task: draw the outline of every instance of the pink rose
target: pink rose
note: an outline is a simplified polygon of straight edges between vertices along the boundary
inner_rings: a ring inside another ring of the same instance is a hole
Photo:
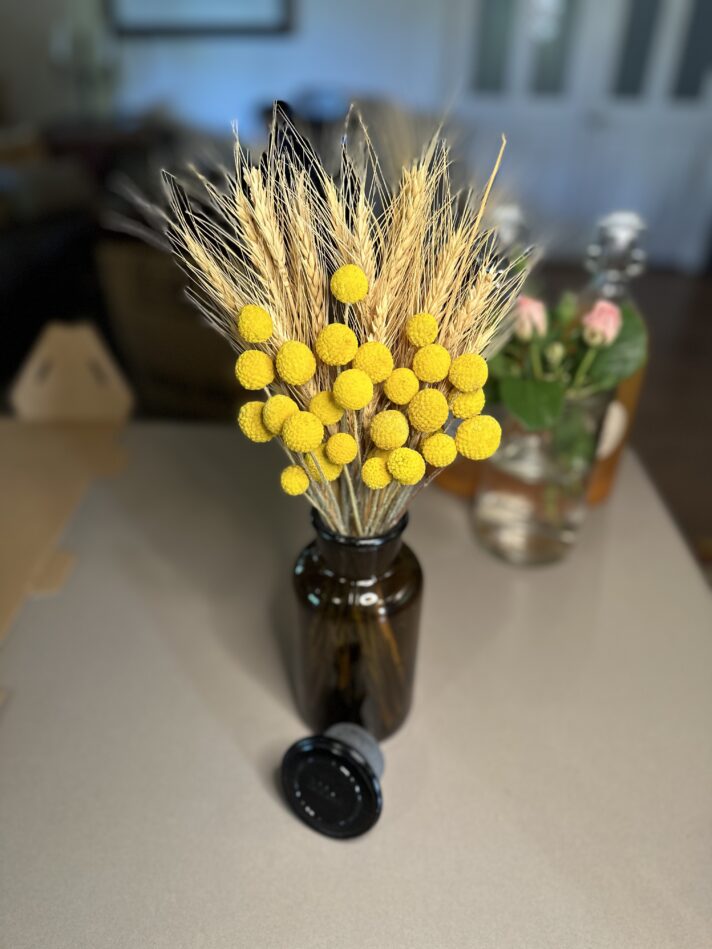
[[[526,342],[531,340],[532,335],[545,336],[548,324],[547,312],[544,303],[540,300],[522,295],[519,299],[517,305],[517,317],[515,325],[515,334],[519,340]]]
[[[583,337],[586,343],[592,347],[610,346],[616,339],[620,331],[622,323],[622,316],[620,308],[616,305],[607,301],[599,301],[582,317]]]

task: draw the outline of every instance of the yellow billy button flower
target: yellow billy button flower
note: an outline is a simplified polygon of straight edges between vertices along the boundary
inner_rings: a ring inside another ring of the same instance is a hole
[[[238,332],[245,341],[252,344],[264,342],[271,337],[273,330],[272,320],[268,312],[261,307],[251,304],[247,304],[240,310],[237,321]]]
[[[362,369],[348,369],[338,375],[333,386],[333,394],[337,403],[345,409],[356,410],[364,408],[373,398],[373,384],[370,378]]]
[[[501,429],[499,424],[493,417],[480,415],[466,420],[461,423],[456,433],[455,439],[457,449],[461,455],[470,460],[483,460],[492,456],[499,446],[501,437]]]
[[[439,382],[446,378],[451,362],[450,353],[440,344],[431,343],[417,350],[413,358],[412,367],[415,374],[421,381],[429,383]]]
[[[418,431],[428,433],[434,432],[441,428],[447,420],[449,412],[447,401],[443,394],[434,388],[426,388],[419,391],[408,404],[408,416],[413,427]]]
[[[408,422],[404,414],[397,410],[385,410],[375,415],[371,423],[370,432],[371,440],[379,449],[390,450],[403,446],[407,440],[409,435]]]
[[[425,461],[422,455],[413,449],[402,447],[396,449],[390,453],[386,462],[388,470],[395,480],[404,485],[413,485],[419,482],[425,473]]]
[[[281,472],[280,479],[281,488],[287,495],[296,496],[304,494],[307,490],[309,486],[309,478],[304,469],[296,465],[289,465]]]
[[[309,405],[309,409],[313,414],[317,416],[324,425],[330,425],[337,424],[341,419],[345,411],[335,400],[332,392],[326,391],[318,393],[311,398]]]
[[[453,414],[456,418],[463,419],[469,418],[480,414],[485,404],[485,398],[483,389],[478,389],[471,392],[459,392],[452,397],[450,401],[450,406]]]
[[[286,446],[292,451],[303,453],[314,451],[323,441],[324,429],[320,420],[313,413],[306,411],[298,411],[287,418],[284,423],[281,434]]]
[[[418,391],[420,386],[418,378],[412,370],[407,368],[395,368],[391,374],[385,382],[384,387],[384,391],[388,399],[395,404],[400,405],[407,405]]]
[[[354,357],[358,348],[358,341],[353,331],[343,323],[333,323],[321,330],[317,337],[315,346],[317,355],[322,362],[330,366],[342,366],[348,364]]]
[[[340,476],[342,469],[341,465],[332,463],[328,458],[325,452],[323,445],[319,445],[313,452],[305,457],[305,464],[313,480],[320,483],[322,482],[322,473],[327,482],[331,482],[335,480]]]
[[[353,361],[354,367],[365,372],[374,383],[380,383],[387,379],[393,370],[394,365],[392,355],[389,349],[385,344],[375,341],[370,341],[361,345],[355,355]]]
[[[455,358],[450,366],[449,377],[450,382],[458,389],[463,392],[472,392],[483,387],[488,377],[488,369],[487,364],[483,357],[478,354],[470,353]]]
[[[237,359],[235,367],[235,374],[238,381],[246,390],[259,390],[271,384],[274,380],[274,367],[271,357],[266,353],[259,350],[249,349],[242,353]]]
[[[380,457],[374,455],[364,462],[361,472],[362,480],[367,487],[373,490],[379,490],[390,484],[393,479],[387,467],[386,458]]]
[[[424,440],[421,447],[422,453],[427,463],[434,467],[440,468],[445,467],[452,463],[456,459],[457,451],[455,441],[452,437],[442,432],[438,432],[430,436]]]
[[[264,403],[262,413],[262,420],[266,428],[274,435],[279,435],[287,418],[300,410],[297,403],[288,396],[278,394],[271,397]]]
[[[316,369],[316,360],[311,350],[303,343],[293,340],[289,340],[280,347],[276,357],[276,366],[277,372],[281,379],[291,385],[302,385],[311,379]]]
[[[408,339],[414,346],[421,347],[433,343],[436,338],[438,330],[438,325],[434,316],[427,312],[423,312],[415,315],[408,320],[406,326],[406,334]]]
[[[351,435],[347,433],[336,433],[327,440],[325,448],[326,456],[332,464],[342,465],[351,463],[355,458],[358,452],[358,447],[355,438]]]
[[[331,278],[330,285],[332,293],[336,299],[345,304],[350,304],[358,302],[364,298],[368,292],[368,279],[361,268],[353,264],[346,264],[335,271]]]
[[[240,429],[245,436],[252,441],[258,443],[264,443],[270,441],[274,434],[264,426],[262,414],[264,405],[263,401],[252,401],[242,405],[239,411],[237,420]]]

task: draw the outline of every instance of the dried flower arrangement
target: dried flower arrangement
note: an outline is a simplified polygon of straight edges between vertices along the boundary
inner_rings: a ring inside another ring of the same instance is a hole
[[[307,143],[276,110],[269,145],[259,164],[254,166],[236,138],[234,171],[220,188],[194,171],[205,190],[205,200],[197,204],[171,175],[164,177],[169,200],[168,238],[191,279],[190,293],[209,321],[237,350],[236,377],[245,389],[264,392],[265,400],[249,401],[239,409],[238,426],[255,443],[277,439],[291,461],[281,474],[281,487],[288,495],[304,495],[333,532],[351,536],[379,536],[397,522],[416,493],[458,455],[481,460],[495,452],[501,435],[497,421],[482,414],[488,357],[502,341],[505,320],[526,273],[520,262],[503,265],[494,253],[491,235],[481,229],[484,207],[502,156],[502,149],[480,200],[452,191],[449,175],[449,152],[444,140],[434,139],[419,160],[404,168],[397,188],[387,188],[363,125],[353,113],[347,123],[356,132],[345,136],[339,176],[331,178]]]

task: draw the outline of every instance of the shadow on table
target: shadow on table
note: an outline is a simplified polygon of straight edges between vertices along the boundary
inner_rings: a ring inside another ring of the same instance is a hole
[[[293,631],[292,567],[297,554],[310,535],[308,506],[280,494],[278,480],[283,461],[277,448],[241,445],[239,434],[218,426],[184,427],[164,426],[141,430],[141,447],[131,445],[132,433],[128,436],[129,466],[124,476],[114,483],[112,492],[132,530],[140,535],[140,561],[127,564],[161,630],[211,713],[222,722],[255,766],[269,792],[276,793],[274,770],[284,746],[284,711],[294,717],[294,738],[304,729],[298,720],[290,685],[290,647]],[[256,706],[264,710],[263,730],[244,714],[254,689]],[[267,748],[265,742],[273,725],[280,730],[280,747]]]

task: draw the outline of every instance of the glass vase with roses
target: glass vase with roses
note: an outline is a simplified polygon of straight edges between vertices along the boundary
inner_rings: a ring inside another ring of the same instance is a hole
[[[582,316],[575,296],[566,294],[551,310],[540,300],[525,296],[518,299],[514,332],[506,347],[489,362],[488,404],[500,407],[503,435],[499,450],[483,467],[474,506],[475,532],[488,550],[509,562],[524,565],[559,561],[576,541],[586,510],[586,489],[599,444],[606,411],[616,387],[643,365],[647,356],[647,334],[643,320],[632,305],[597,300]]]

